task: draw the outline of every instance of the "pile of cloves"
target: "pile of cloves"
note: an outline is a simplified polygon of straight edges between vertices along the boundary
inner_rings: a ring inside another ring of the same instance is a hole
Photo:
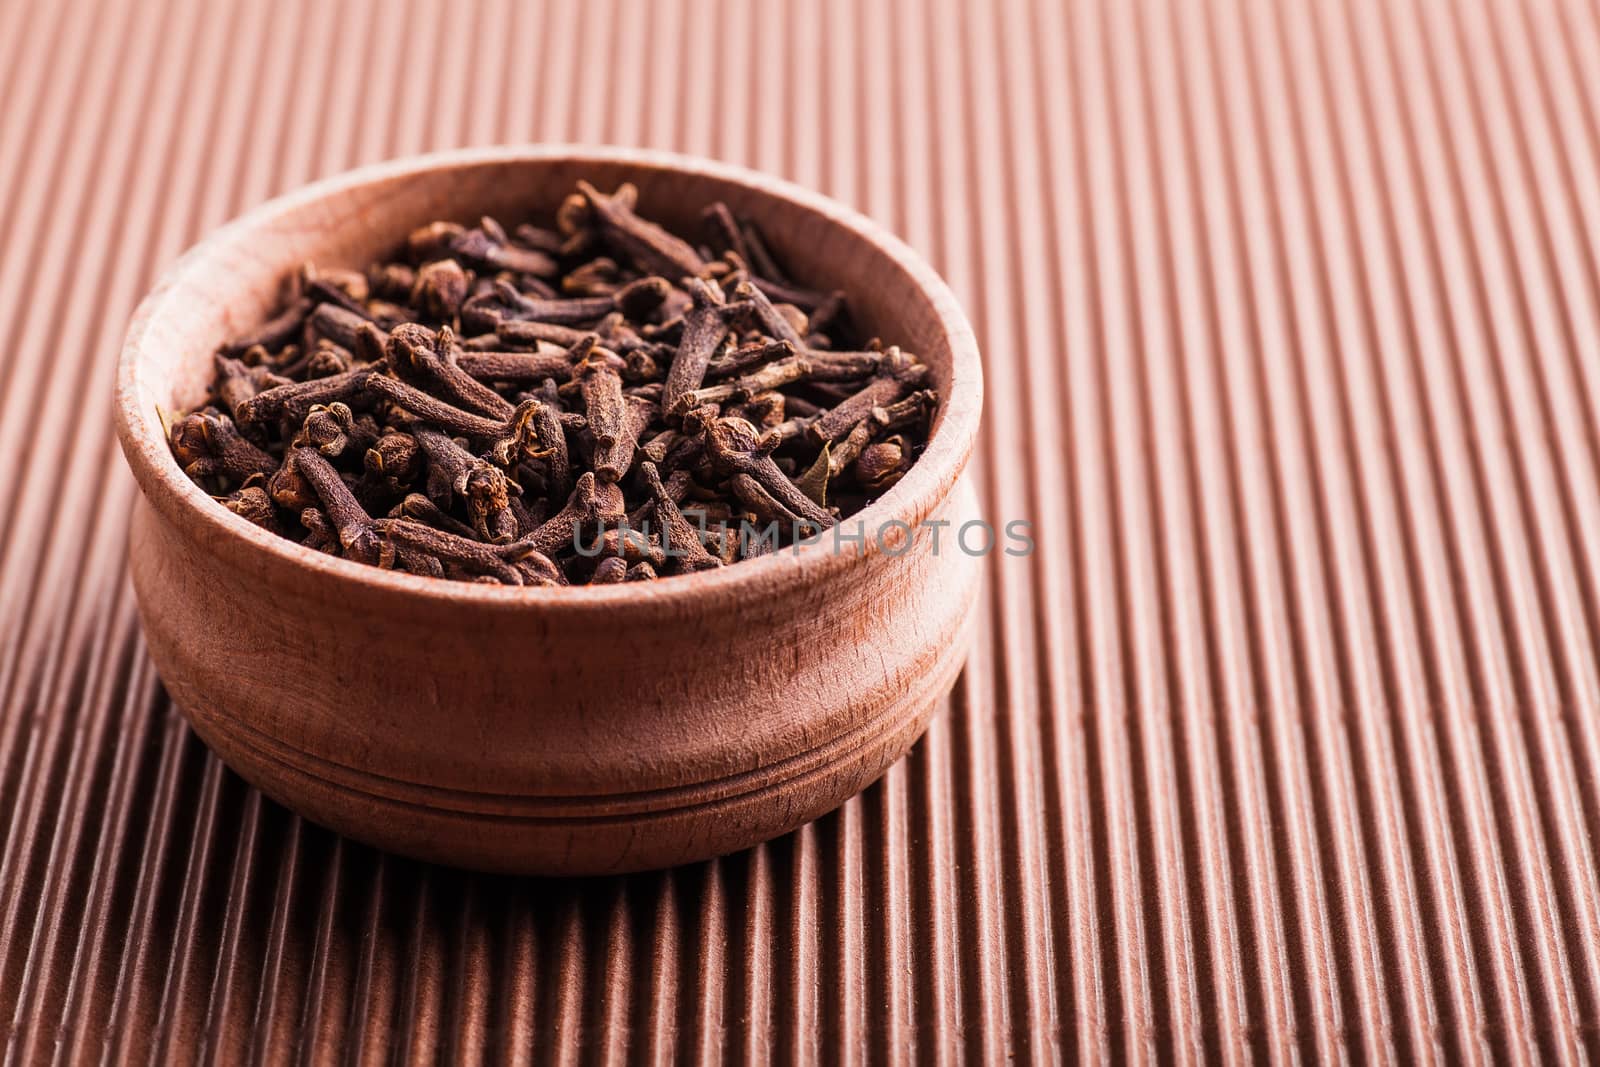
[[[220,348],[206,405],[169,423],[171,447],[184,471],[235,513],[262,527],[329,554],[421,575],[519,585],[604,583],[699,571],[776,551],[835,524],[898,481],[925,442],[937,400],[922,362],[895,347],[850,338],[844,294],[805,289],[782,272],[757,229],[718,202],[704,210],[702,244],[693,245],[635,213],[637,191],[626,183],[608,196],[583,182],[557,211],[553,228],[436,222],[414,231],[394,259],[361,271],[304,267],[289,282],[283,309],[252,334]]]

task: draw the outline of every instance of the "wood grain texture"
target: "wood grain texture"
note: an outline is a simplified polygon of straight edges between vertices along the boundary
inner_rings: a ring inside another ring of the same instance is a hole
[[[13,1062],[457,1061],[488,1054],[515,1062],[976,1060],[1119,1056],[1487,1061],[1593,1057],[1600,1026],[1600,548],[1600,10],[1589,0],[1174,0],[1013,2],[620,0],[215,3],[209,0],[3,0],[0,15],[0,679],[0,1027]],[[757,166],[861,207],[930,258],[972,315],[986,360],[987,418],[973,472],[985,514],[1031,518],[1050,534],[1027,560],[990,560],[972,657],[944,712],[905,762],[839,812],[761,849],[670,873],[573,883],[474,878],[384,857],[296,820],[221,769],[178,718],[151,672],[123,563],[134,488],[115,453],[105,386],[132,306],[183,247],[268,196],[351,166],[437,147],[541,140],[672,148]]]

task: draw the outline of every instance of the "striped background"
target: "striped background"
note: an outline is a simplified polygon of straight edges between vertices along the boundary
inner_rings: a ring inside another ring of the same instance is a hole
[[[7,1061],[402,1060],[983,1060],[1069,1056],[1480,1058],[1578,1054],[1600,1040],[1600,654],[1600,11],[1593,0],[950,2],[434,2],[0,0],[0,1040]],[[248,206],[323,173],[437,146],[534,140],[635,143],[724,157],[785,175],[866,209],[927,253],[966,302],[986,350],[990,402],[977,473],[989,513],[1037,521],[1041,551],[992,566],[976,649],[946,713],[910,758],[841,812],[773,844],[699,868],[582,884],[481,879],[385,858],[290,817],[222,769],[181,725],[145,658],[121,555],[132,494],[108,424],[109,372],[132,304],[180,249]]]

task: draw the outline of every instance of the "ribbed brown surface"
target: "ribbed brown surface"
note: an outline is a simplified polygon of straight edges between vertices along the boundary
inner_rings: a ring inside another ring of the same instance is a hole
[[[983,1060],[1117,1054],[1416,1058],[1576,1056],[1600,1037],[1600,655],[1600,10],[1586,0],[1039,3],[397,3],[5,0],[0,6],[0,650],[0,1029],[8,1061],[402,1060]],[[986,350],[989,402],[978,475],[989,515],[1037,522],[1038,553],[994,562],[975,651],[946,713],[907,761],[838,814],[754,852],[671,873],[575,884],[481,879],[382,857],[294,819],[223,770],[181,725],[146,661],[121,556],[133,489],[109,431],[110,370],[127,315],[157,271],[202,233],[271,194],[355,164],[445,145],[533,140],[645,143],[751,163],[860,205],[924,250],[966,302]]]

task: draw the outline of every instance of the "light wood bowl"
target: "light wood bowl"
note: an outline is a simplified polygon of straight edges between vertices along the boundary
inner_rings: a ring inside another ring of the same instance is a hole
[[[466,867],[520,873],[598,874],[673,865],[745,848],[826,813],[869,784],[911,747],[962,666],[982,561],[956,548],[953,531],[977,516],[976,497],[962,475],[979,426],[982,380],[974,335],[945,284],[902,243],[861,216],[806,190],[731,166],[659,153],[589,148],[514,148],[449,153],[363,169],[276,200],[223,229],[181,258],[136,311],[120,358],[115,400],[118,436],[143,494],[131,523],[130,563],[150,652],[168,690],[205,742],[261,791],[319,824],[399,853]],[[943,400],[928,450],[896,486],[857,517],[870,533],[895,520],[885,543],[839,552],[828,542],[707,573],[618,586],[521,589],[432,580],[335,559],[261,530],[216,504],[180,471],[165,442],[158,410],[190,408],[204,396],[214,348],[263,320],[296,265],[359,266],[393,250],[413,227],[441,217],[469,221],[487,212],[509,223],[549,214],[581,177],[603,188],[634,181],[643,211],[682,233],[695,233],[699,209],[717,198],[755,219],[799,280],[849,292],[857,326],[917,353],[928,363]],[[949,521],[937,544],[925,520]]]

